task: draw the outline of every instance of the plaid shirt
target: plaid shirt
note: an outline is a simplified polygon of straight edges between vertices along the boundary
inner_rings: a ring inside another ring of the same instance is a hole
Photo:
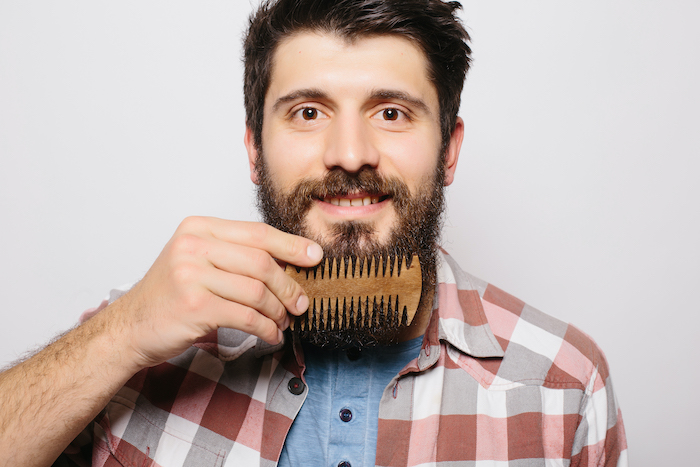
[[[380,401],[376,466],[417,466],[627,466],[625,428],[613,393],[605,357],[592,340],[579,330],[546,315],[498,289],[461,271],[453,259],[443,252],[438,270],[439,286],[434,310],[419,354],[389,383]],[[118,392],[90,428],[93,439],[78,438],[61,459],[71,458],[80,465],[91,464],[78,458],[87,443],[92,443],[92,466],[276,466],[289,429],[308,392],[303,380],[304,363],[300,345],[269,345],[255,337],[229,329],[218,330],[175,359],[138,373]]]

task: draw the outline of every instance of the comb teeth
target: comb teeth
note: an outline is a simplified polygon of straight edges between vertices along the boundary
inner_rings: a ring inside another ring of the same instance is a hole
[[[325,259],[315,268],[299,268],[289,265],[284,270],[304,288],[310,300],[309,311],[292,322],[292,328],[299,326],[299,330],[328,330],[369,328],[388,325],[396,327],[410,324],[416,313],[421,293],[422,277],[420,265],[417,255],[407,258],[397,256],[390,258],[384,257]]]

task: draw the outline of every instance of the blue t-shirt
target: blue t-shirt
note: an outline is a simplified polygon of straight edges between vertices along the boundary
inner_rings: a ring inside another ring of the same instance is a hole
[[[419,355],[423,336],[394,345],[369,348],[361,350],[324,350],[304,343],[304,351],[306,367],[305,377],[309,391],[306,399],[288,434],[279,463],[280,467],[315,466],[335,467],[339,465],[358,467],[375,465],[379,403],[385,388],[404,366]]]

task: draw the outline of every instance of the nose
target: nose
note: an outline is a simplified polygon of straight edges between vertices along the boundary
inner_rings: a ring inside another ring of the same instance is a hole
[[[364,166],[376,168],[379,162],[379,154],[372,140],[372,130],[360,115],[354,116],[346,115],[336,118],[328,135],[328,140],[324,157],[324,162],[327,169],[340,168],[351,173],[358,173]]]

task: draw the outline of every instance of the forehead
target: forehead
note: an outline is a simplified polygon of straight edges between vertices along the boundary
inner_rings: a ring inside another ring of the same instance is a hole
[[[380,35],[357,38],[351,41],[332,33],[308,31],[294,34],[280,42],[273,56],[270,82],[266,96],[266,108],[277,98],[301,89],[318,89],[326,94],[346,97],[368,95],[379,89],[389,89],[403,92],[423,100],[432,108],[437,109],[437,92],[428,75],[428,62],[423,51],[410,40],[394,35]]]

